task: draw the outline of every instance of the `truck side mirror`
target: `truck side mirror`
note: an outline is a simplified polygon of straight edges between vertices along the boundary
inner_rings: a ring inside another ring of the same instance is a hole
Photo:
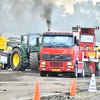
[[[23,35],[21,35],[21,44],[23,44]]]
[[[36,46],[39,46],[39,37],[37,37],[36,40]]]
[[[76,44],[76,35],[74,38],[74,44]]]
[[[79,39],[76,40],[76,45],[79,46]]]
[[[21,35],[21,43],[23,40],[23,35]]]

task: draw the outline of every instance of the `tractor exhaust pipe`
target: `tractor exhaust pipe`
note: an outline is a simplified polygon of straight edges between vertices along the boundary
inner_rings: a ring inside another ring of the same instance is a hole
[[[50,27],[51,21],[49,20],[45,21],[47,22],[48,30],[49,31],[50,31]]]

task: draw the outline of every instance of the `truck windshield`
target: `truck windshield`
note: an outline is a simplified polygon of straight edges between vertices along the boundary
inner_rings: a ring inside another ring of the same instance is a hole
[[[93,42],[93,35],[81,35],[81,42]]]
[[[42,42],[41,46],[45,47],[54,48],[59,48],[57,47],[62,48],[69,48],[73,46],[73,37],[65,36],[43,36]]]

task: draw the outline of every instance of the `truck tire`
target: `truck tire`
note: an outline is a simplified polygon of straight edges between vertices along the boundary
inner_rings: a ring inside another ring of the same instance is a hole
[[[82,73],[79,73],[79,77],[85,77],[85,70],[83,66]]]
[[[76,64],[74,67],[74,69],[75,67],[74,72],[71,73],[71,78],[77,78],[78,76],[78,69]]]
[[[98,66],[98,62],[95,62],[95,76],[99,76],[99,71]]]
[[[91,67],[89,69],[89,75],[87,75],[91,77],[93,72],[93,71]]]
[[[38,52],[31,52],[30,55],[30,65],[31,71],[38,70]]]
[[[10,64],[13,71],[24,71],[26,67],[24,66],[23,65],[23,56],[20,50],[21,49],[16,48],[14,49],[13,50],[11,54],[10,60]]]

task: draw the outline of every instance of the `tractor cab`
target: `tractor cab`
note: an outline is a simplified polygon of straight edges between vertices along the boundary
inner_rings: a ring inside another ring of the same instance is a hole
[[[21,44],[25,46],[29,46],[27,47],[32,46],[36,45],[36,39],[38,36],[39,38],[41,34],[39,33],[28,33],[26,34],[22,34],[21,37]],[[40,38],[40,40],[39,43],[41,40]]]
[[[21,37],[21,43],[23,46],[23,48],[24,46],[28,55],[28,59],[29,57],[29,53],[33,50],[37,50],[38,51],[40,46],[38,45],[37,47],[36,42],[37,38],[40,38],[39,41],[40,39],[39,43],[40,45],[41,39],[40,35],[42,34],[39,33],[28,33],[26,34],[22,34]]]

